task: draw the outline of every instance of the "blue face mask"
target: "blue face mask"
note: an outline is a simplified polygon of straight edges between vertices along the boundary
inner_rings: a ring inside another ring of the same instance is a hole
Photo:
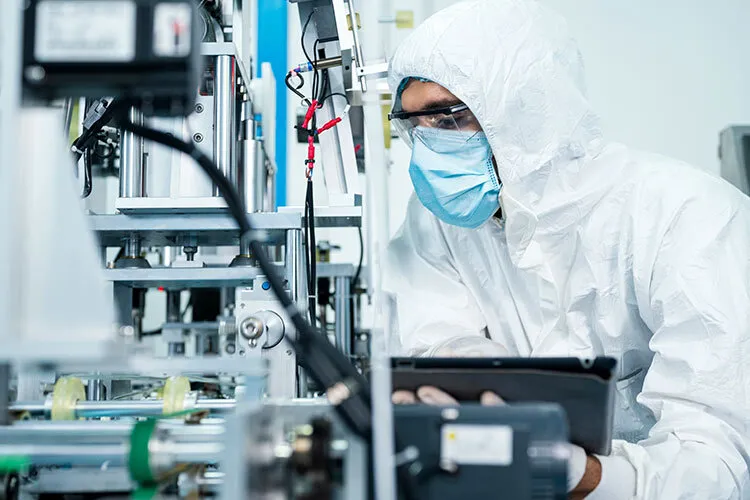
[[[468,228],[477,228],[489,219],[499,208],[499,196],[501,185],[496,176],[492,161],[492,150],[483,132],[464,132],[418,127],[415,137],[409,172],[417,195],[423,205],[442,221],[452,225]]]

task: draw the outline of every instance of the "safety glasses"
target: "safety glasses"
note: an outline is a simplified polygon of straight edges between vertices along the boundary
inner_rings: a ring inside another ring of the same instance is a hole
[[[426,137],[432,144],[435,132],[439,130],[449,132],[452,137],[463,137],[467,140],[471,139],[476,133],[482,130],[478,121],[466,104],[460,103],[447,107],[410,112],[400,111],[391,112],[388,116],[394,128],[399,134],[411,147],[416,139],[421,140],[427,144]]]

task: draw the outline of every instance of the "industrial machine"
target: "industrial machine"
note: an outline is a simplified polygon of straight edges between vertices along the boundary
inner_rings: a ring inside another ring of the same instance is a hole
[[[734,126],[725,128],[720,134],[720,138],[719,153],[721,165],[720,172],[722,177],[746,194],[750,195],[750,126]]]
[[[387,218],[373,215],[387,208],[386,163],[378,80],[386,67],[376,52],[376,30],[360,31],[360,25],[377,19],[373,6],[351,0],[296,1],[308,60],[284,73],[265,64],[259,79],[255,43],[257,5],[251,0],[13,0],[4,8],[0,44],[0,229],[0,340],[0,498],[152,498],[385,499],[448,498],[504,491],[507,498],[564,498],[567,430],[563,412],[553,404],[495,408],[468,405],[460,408],[391,407],[389,369],[385,354],[387,307],[379,288],[379,257],[388,240]],[[304,170],[308,193],[303,207],[278,207],[275,200],[274,120],[276,77],[299,97],[304,113],[296,127],[309,148]],[[330,263],[328,243],[314,239],[316,227],[359,227],[368,215],[369,266]],[[360,322],[363,292],[372,302],[374,322],[366,332]],[[315,204],[313,181],[326,186],[327,204]],[[366,189],[358,185],[364,164]]]

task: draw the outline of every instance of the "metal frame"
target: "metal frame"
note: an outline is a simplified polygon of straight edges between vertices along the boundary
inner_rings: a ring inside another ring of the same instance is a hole
[[[331,97],[317,113],[322,124],[336,116],[343,119],[337,126],[320,136],[321,163],[323,167],[326,185],[329,197],[329,205],[333,207],[342,207],[361,206],[362,191],[360,187],[351,123],[348,114],[344,114],[347,103],[339,98]],[[304,43],[311,48],[316,38],[338,40],[322,44],[329,53],[325,54],[327,58],[341,57],[342,61],[349,61],[353,42],[346,26],[346,14],[341,0],[307,1],[298,2],[300,22],[304,24],[312,11],[317,12],[313,16],[306,32]],[[345,75],[349,70],[344,62],[344,67],[332,68],[328,70],[331,84],[331,92],[349,94],[352,101],[353,96],[345,84]],[[336,24],[329,23],[332,18]]]
[[[24,0],[9,0],[4,7],[0,25],[0,88],[0,149],[3,153],[0,161],[0,228],[7,241],[8,235],[19,234],[23,222],[18,216],[17,210],[20,205],[16,198],[21,195],[17,191],[22,169],[18,168],[20,155],[18,147],[20,137],[18,126],[21,97],[21,31]],[[18,334],[16,320],[19,297],[15,285],[19,282],[20,270],[17,266],[20,248],[15,244],[0,244],[0,282],[5,284],[0,291],[0,339],[12,338]]]

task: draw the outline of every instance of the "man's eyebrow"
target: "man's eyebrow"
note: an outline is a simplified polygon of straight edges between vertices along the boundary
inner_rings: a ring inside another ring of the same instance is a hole
[[[433,101],[429,102],[424,105],[423,109],[426,110],[445,108],[461,104],[463,103],[460,100],[454,97],[446,97]]]
[[[441,97],[427,103],[420,107],[420,109],[414,111],[425,111],[443,108],[451,107],[457,105],[462,104],[462,101],[454,97]]]

